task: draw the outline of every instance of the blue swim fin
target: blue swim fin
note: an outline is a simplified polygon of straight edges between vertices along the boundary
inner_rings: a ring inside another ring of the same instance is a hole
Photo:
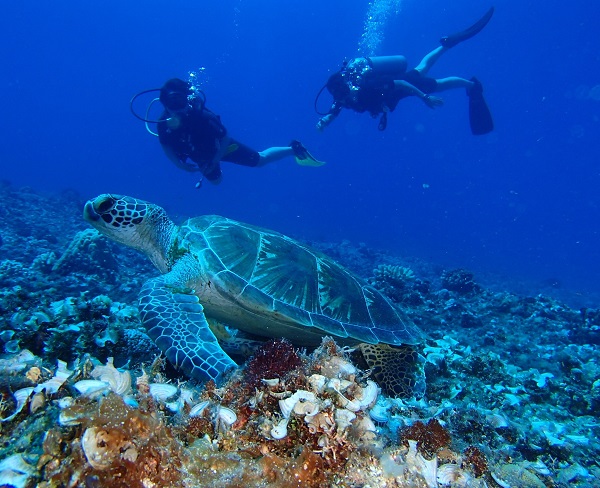
[[[469,119],[472,135],[483,135],[489,133],[494,129],[494,125],[491,113],[487,104],[483,96],[483,88],[481,82],[475,78],[470,79],[474,84],[474,86],[466,91],[469,98]]]
[[[494,7],[491,7],[482,18],[479,19],[475,24],[460,32],[445,36],[440,39],[440,43],[442,46],[450,48],[455,46],[461,42],[471,38],[480,32],[487,24],[491,18],[494,12]]]

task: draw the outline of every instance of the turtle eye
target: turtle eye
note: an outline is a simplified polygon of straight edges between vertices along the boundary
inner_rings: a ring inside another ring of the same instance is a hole
[[[111,198],[107,198],[98,205],[97,210],[98,213],[105,213],[110,211],[110,210],[114,205],[115,204],[115,200]]]

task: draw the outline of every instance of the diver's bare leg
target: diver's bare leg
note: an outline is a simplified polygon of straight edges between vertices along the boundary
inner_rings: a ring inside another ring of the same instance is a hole
[[[443,46],[440,46],[435,49],[426,55],[415,69],[417,71],[423,75],[427,75],[428,72],[431,68],[438,60],[442,54],[450,49]]]
[[[447,77],[445,78],[437,79],[437,91],[443,91],[451,89],[462,88],[470,89],[474,85],[473,81],[458,77]]]
[[[294,156],[294,152],[292,148],[288,146],[283,147],[271,147],[259,152],[260,159],[257,166],[263,166],[267,164],[271,163],[290,156]]]

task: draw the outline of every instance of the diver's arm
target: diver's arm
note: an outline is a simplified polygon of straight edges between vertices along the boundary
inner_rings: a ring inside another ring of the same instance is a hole
[[[433,108],[440,106],[444,103],[442,98],[430,95],[423,92],[413,85],[403,80],[394,80],[394,89],[404,92],[411,96],[416,96],[422,100],[428,107]]]
[[[336,101],[332,106],[328,114],[322,117],[317,123],[316,128],[321,131],[327,126],[338,116],[341,111],[342,107]]]
[[[187,162],[187,159],[184,155],[183,159],[179,156],[176,153],[171,147],[167,145],[161,144],[163,150],[166,156],[179,168],[189,172],[194,172],[201,171],[197,164]]]

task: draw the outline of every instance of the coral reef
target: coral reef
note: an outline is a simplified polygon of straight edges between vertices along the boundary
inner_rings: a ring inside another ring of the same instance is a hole
[[[460,294],[468,294],[480,291],[480,286],[475,282],[473,273],[464,269],[452,269],[444,272],[441,277],[442,285],[445,288],[450,291],[456,292]]]
[[[69,429],[55,427],[49,430],[43,443],[43,451],[38,462],[41,479],[37,487],[67,486],[75,481],[84,485],[133,487],[158,486],[181,486],[183,475],[180,465],[186,457],[182,447],[175,439],[170,428],[156,417],[152,408],[145,410],[132,408],[126,405],[121,397],[111,392],[97,402],[84,398],[78,399],[64,411],[71,416],[70,425],[80,423]]]
[[[63,274],[67,274],[76,272],[91,275],[96,275],[102,279],[112,283],[116,282],[118,269],[118,264],[111,249],[111,244],[109,240],[103,237],[95,229],[86,229],[77,233],[65,251],[53,264],[51,270]]]
[[[392,302],[411,306],[423,304],[424,296],[429,290],[429,283],[417,278],[413,270],[404,266],[385,264],[381,264],[373,270],[373,277],[369,280],[372,285],[386,295]]]
[[[144,281],[156,273],[135,253],[82,234],[80,199],[72,193],[48,196],[1,186],[0,305],[0,443],[0,484],[19,486],[218,486],[340,486],[435,487],[562,486],[585,487],[599,485],[600,428],[597,421],[600,411],[600,311],[591,304],[573,307],[546,294],[509,292],[502,282],[487,284],[467,270],[444,271],[440,266],[395,256],[352,243],[321,244],[320,248],[370,280],[372,285],[408,310],[410,316],[428,335],[426,342],[406,354],[415,361],[397,365],[397,378],[411,378],[407,364],[422,372],[422,384],[401,383],[409,386],[400,397],[380,391],[377,374],[356,361],[356,353],[327,340],[316,351],[300,351],[280,340],[267,343],[223,385],[196,385],[165,364],[137,318],[137,293]],[[107,272],[95,265],[97,251],[108,259]],[[566,293],[565,289],[552,288],[551,293]]]

